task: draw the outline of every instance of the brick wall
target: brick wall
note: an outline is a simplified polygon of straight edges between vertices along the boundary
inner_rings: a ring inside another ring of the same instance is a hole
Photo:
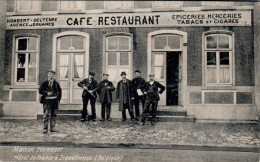
[[[5,47],[5,25],[6,17],[5,13],[6,15],[7,2],[6,0],[2,0],[1,2],[0,9],[0,76],[3,76],[4,74],[4,62],[5,50],[4,45]],[[3,90],[2,92],[3,87],[4,77],[0,77],[0,94],[4,94],[3,93]],[[2,99],[2,97],[0,97],[0,102]],[[3,95],[0,95],[1,96]]]

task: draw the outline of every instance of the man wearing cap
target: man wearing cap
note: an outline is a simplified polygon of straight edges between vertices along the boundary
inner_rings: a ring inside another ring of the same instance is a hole
[[[157,107],[159,99],[159,94],[162,94],[164,92],[165,88],[165,86],[161,85],[159,82],[155,81],[154,80],[154,74],[149,74],[149,81],[145,83],[143,87],[143,91],[146,96],[145,104],[144,109],[144,111],[142,115],[142,119],[139,125],[144,125],[146,118],[149,112],[149,107],[152,106],[152,118],[151,123],[154,124],[155,120]],[[159,88],[160,90],[160,91],[158,90]]]
[[[144,95],[142,91],[142,88],[145,83],[145,81],[142,77],[141,79],[141,72],[138,70],[136,70],[135,73],[135,78],[133,79],[131,83],[132,83],[133,87],[134,100],[135,110],[135,114],[136,120],[139,120],[139,115],[140,113],[139,104],[141,100],[143,110],[144,110],[144,106],[145,100]]]
[[[88,118],[87,106],[89,101],[90,100],[92,115],[92,121],[95,122],[96,120],[96,112],[95,108],[96,98],[97,97],[96,92],[98,88],[98,84],[96,80],[94,78],[95,73],[93,72],[89,72],[89,78],[87,78],[82,81],[78,83],[78,86],[84,89],[82,95],[83,107],[81,121],[83,122],[87,120]]]
[[[58,112],[59,103],[61,99],[62,93],[62,91],[58,82],[54,79],[55,77],[55,71],[51,70],[49,70],[48,73],[48,80],[44,81],[41,85],[39,89],[39,92],[42,96],[40,102],[41,103],[43,104],[43,110],[44,116],[43,114],[44,129],[43,133],[47,133],[48,132],[49,114],[51,114],[50,121],[50,132],[57,132],[56,128],[55,130],[57,112]]]
[[[128,109],[132,122],[134,119],[132,104],[132,101],[130,100],[134,100],[133,94],[133,90],[132,85],[130,80],[126,79],[126,73],[124,72],[121,73],[122,80],[119,81],[117,85],[117,90],[116,97],[117,95],[117,100],[119,103],[119,111],[122,111],[122,120],[123,122],[126,121],[126,109]]]
[[[105,119],[105,113],[108,121],[111,121],[110,114],[111,109],[112,95],[112,91],[115,91],[115,89],[112,82],[108,81],[108,74],[103,74],[103,81],[101,81],[98,85],[98,89],[97,91],[99,95],[99,97],[101,104],[101,117],[102,117],[101,121],[104,121]]]

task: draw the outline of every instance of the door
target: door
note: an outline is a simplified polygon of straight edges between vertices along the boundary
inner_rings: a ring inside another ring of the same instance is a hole
[[[59,67],[57,72],[59,77],[59,81],[62,89],[62,98],[61,102],[69,104],[70,103],[81,103],[81,100],[82,88],[78,87],[78,82],[79,82],[85,78],[84,73],[85,75],[84,68],[84,59],[85,53],[58,53],[58,63]]]
[[[82,80],[88,76],[86,76],[87,72],[87,67],[86,65],[88,60],[86,50],[85,41],[86,43],[85,37],[81,36],[74,35],[71,35],[67,36],[63,36],[58,38],[57,41],[57,48],[56,59],[57,65],[56,63],[57,69],[57,79],[60,83],[60,85],[62,89],[62,96],[61,103],[66,104],[81,104],[82,102],[81,96],[83,91],[81,87],[78,87],[78,83]]]
[[[180,53],[178,52],[167,52],[167,64],[166,71],[167,75],[166,84],[166,105],[179,105],[179,86],[180,88],[179,81],[180,81],[179,74],[180,68],[179,63]]]
[[[161,105],[177,105],[181,105],[181,61],[181,52],[153,52],[152,63],[152,72],[153,72],[155,76],[155,80],[157,81],[166,87],[166,91],[164,93],[160,94],[160,100],[158,104]]]

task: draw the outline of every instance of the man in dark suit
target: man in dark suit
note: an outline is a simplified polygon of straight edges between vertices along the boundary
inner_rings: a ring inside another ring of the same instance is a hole
[[[78,86],[84,89],[82,95],[83,107],[81,121],[83,122],[87,120],[88,118],[87,106],[89,101],[90,100],[92,115],[92,121],[95,122],[96,120],[96,112],[95,108],[96,98],[97,97],[96,92],[98,87],[98,83],[97,82],[94,78],[95,73],[93,72],[89,72],[89,78],[87,78],[82,81],[78,83]]]
[[[56,128],[55,130],[57,112],[58,112],[59,103],[61,99],[62,93],[62,91],[58,82],[54,79],[55,75],[55,73],[53,70],[49,70],[48,73],[48,80],[44,81],[41,85],[39,89],[39,93],[42,95],[40,103],[41,102],[43,105],[43,112],[44,114],[43,119],[44,125],[44,129],[43,133],[47,133],[48,132],[48,128],[49,114],[51,114],[50,123],[50,132],[57,132]]]
[[[121,73],[122,80],[119,81],[117,85],[117,100],[119,103],[119,111],[122,111],[122,121],[125,122],[126,120],[126,109],[128,109],[132,122],[134,119],[132,103],[132,100],[134,100],[133,93],[133,89],[130,80],[126,79],[126,73],[124,72]]]
[[[159,82],[155,81],[154,80],[154,74],[149,74],[149,77],[150,81],[145,83],[143,87],[143,91],[146,96],[145,104],[144,109],[144,111],[142,115],[142,119],[140,123],[139,121],[139,125],[144,125],[145,123],[146,118],[149,112],[149,109],[151,105],[152,107],[152,118],[151,122],[153,126],[153,123],[154,125],[156,114],[158,102],[160,98],[159,99],[159,94],[162,94],[164,92],[165,88],[165,86],[161,85]],[[160,91],[158,90],[159,88],[160,90]]]
[[[135,118],[138,122],[139,119],[139,115],[140,113],[139,104],[141,100],[143,111],[144,111],[144,106],[145,100],[144,95],[142,91],[142,88],[145,83],[145,81],[142,77],[141,79],[141,72],[138,70],[136,70],[135,73],[135,78],[133,79],[131,83],[132,83],[133,89],[134,98],[135,112]]]
[[[112,82],[108,81],[108,74],[103,74],[103,81],[100,82],[98,86],[98,91],[99,97],[101,104],[101,117],[102,117],[101,121],[105,121],[105,113],[106,111],[106,116],[108,121],[111,121],[110,114],[111,109],[112,95],[112,91],[115,91],[115,89]]]

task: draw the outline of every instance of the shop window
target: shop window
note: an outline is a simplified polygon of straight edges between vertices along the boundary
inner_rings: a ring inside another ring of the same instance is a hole
[[[105,9],[111,10],[112,9],[133,9],[133,1],[105,1]]]
[[[120,75],[122,71],[125,71],[127,73],[127,77],[130,78],[131,78],[131,65],[132,59],[131,61],[132,55],[132,51],[131,47],[132,39],[130,36],[122,35],[113,35],[115,36],[110,36],[106,37],[106,68],[107,72],[109,75],[110,80],[114,82],[118,82],[121,78]]]
[[[202,5],[207,6],[215,6],[213,5],[222,6],[229,6],[234,5],[234,2],[227,1],[229,2],[221,1],[202,1]]]
[[[183,2],[181,1],[153,1],[153,8],[178,8],[183,6]]]
[[[36,84],[38,80],[37,78],[38,74],[38,54],[39,56],[38,49],[39,49],[38,44],[39,38],[37,37],[18,37],[20,38],[16,38],[15,58],[15,77],[14,75],[15,80],[14,83],[19,84]]]
[[[84,5],[85,7],[84,1],[68,1],[60,0],[59,7],[59,11],[62,12],[70,12],[68,13],[75,12],[82,12],[84,9]]]
[[[18,14],[35,14],[40,13],[41,9],[41,1],[39,0],[17,0],[16,2],[15,0],[15,5],[17,13]]]
[[[233,49],[232,44],[232,36],[227,34],[210,34],[205,36],[205,58],[206,66],[205,70],[206,82],[207,85],[216,84],[224,84],[222,85],[228,84],[232,84],[232,68],[233,70],[232,63],[233,54],[232,49]]]

